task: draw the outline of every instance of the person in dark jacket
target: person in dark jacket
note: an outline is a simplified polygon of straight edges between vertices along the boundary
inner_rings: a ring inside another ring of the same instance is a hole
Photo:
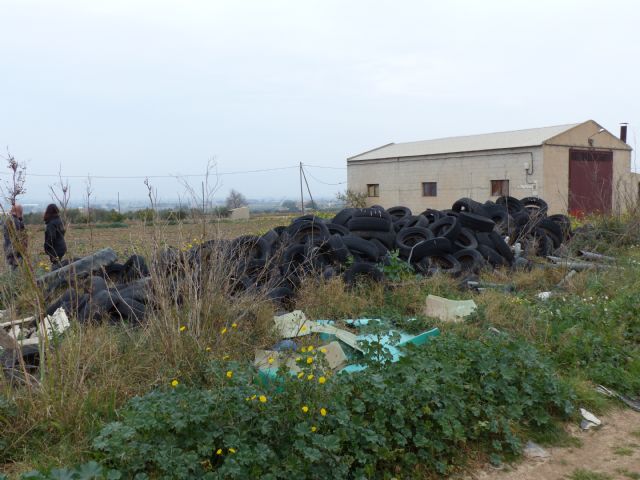
[[[46,225],[45,231],[44,250],[49,257],[53,266],[58,265],[63,257],[67,252],[67,248],[64,236],[66,232],[60,216],[58,207],[54,204],[48,204],[43,218]]]
[[[3,224],[4,249],[6,262],[12,270],[16,269],[22,259],[22,254],[27,250],[27,239],[26,232],[23,220],[23,210],[21,204],[14,204],[11,209],[10,214]]]

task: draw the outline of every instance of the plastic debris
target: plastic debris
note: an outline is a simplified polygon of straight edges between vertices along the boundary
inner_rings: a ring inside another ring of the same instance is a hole
[[[595,389],[596,391],[609,397],[613,397],[617,398],[630,408],[636,411],[640,412],[640,399],[628,397],[617,392],[602,385],[597,385]]]
[[[545,292],[541,292],[536,295],[538,299],[545,301],[552,297],[552,292],[548,291],[543,291]]]
[[[596,417],[595,415],[583,408],[580,408],[580,412],[583,418],[579,427],[584,430],[588,430],[594,427],[598,427],[602,424],[601,420]]]
[[[532,441],[528,441],[523,450],[523,455],[528,458],[534,459],[538,458],[542,459],[544,458],[548,458],[552,455],[550,453],[539,445]]]
[[[463,319],[476,311],[477,307],[476,303],[472,300],[452,300],[433,295],[428,295],[426,301],[424,314],[430,317],[437,318],[443,321],[450,322],[459,322],[465,320]]]

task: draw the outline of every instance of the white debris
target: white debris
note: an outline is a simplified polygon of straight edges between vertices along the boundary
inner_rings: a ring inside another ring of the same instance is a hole
[[[452,322],[459,322],[464,320],[464,318],[476,311],[477,307],[476,303],[472,300],[452,300],[433,295],[428,295],[426,300],[425,311],[425,315],[445,321]]]
[[[583,408],[580,408],[580,412],[583,418],[580,425],[581,429],[586,430],[591,428],[600,426],[602,424],[601,420],[596,417],[595,415]]]
[[[523,450],[523,455],[528,458],[534,459],[535,458],[547,458],[552,455],[546,450],[539,445],[531,441],[528,441]]]
[[[537,298],[544,301],[548,300],[552,296],[552,292],[548,291],[544,291],[537,294]]]

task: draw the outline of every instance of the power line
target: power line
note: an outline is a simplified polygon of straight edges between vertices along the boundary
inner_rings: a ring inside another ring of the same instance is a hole
[[[346,167],[340,167],[328,166],[324,166],[314,165],[304,164],[305,167],[317,168],[326,169],[332,169],[345,170],[348,168]]]
[[[315,177],[314,175],[307,171],[306,173],[313,179],[317,182],[326,185],[333,186],[342,185],[347,183],[346,181],[342,182],[335,183],[331,183],[323,181]],[[306,167],[306,163],[304,166]]]

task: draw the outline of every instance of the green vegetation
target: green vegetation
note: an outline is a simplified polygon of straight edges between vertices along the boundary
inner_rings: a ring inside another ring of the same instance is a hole
[[[518,456],[525,439],[548,444],[577,445],[562,429],[562,422],[572,418],[578,405],[600,413],[615,402],[594,392],[597,382],[627,394],[640,393],[640,256],[638,232],[630,233],[620,224],[602,220],[605,231],[580,239],[580,245],[617,255],[620,268],[580,273],[546,302],[536,298],[538,291],[551,290],[567,273],[550,268],[516,273],[501,270],[482,275],[482,281],[514,284],[516,293],[489,289],[479,293],[458,289],[457,279],[441,276],[417,279],[397,257],[381,267],[391,281],[385,285],[360,284],[348,289],[341,280],[306,279],[294,305],[313,319],[384,318],[397,328],[416,333],[438,325],[443,334],[425,345],[408,350],[399,363],[380,363],[377,350],[366,356],[367,370],[359,373],[330,375],[314,351],[299,352],[305,369],[301,378],[283,373],[279,382],[265,383],[251,366],[254,348],[270,348],[275,340],[270,330],[274,307],[256,293],[230,299],[223,284],[214,284],[197,293],[186,288],[181,306],[169,298],[145,327],[132,329],[121,326],[73,326],[50,352],[37,388],[10,385],[0,378],[0,469],[12,477],[37,478],[370,478],[425,478],[457,472],[471,457],[497,464]],[[459,299],[473,298],[479,306],[477,313],[460,324],[443,324],[422,314],[428,293]],[[34,303],[27,282],[9,274],[0,280],[0,298],[5,306],[23,311]],[[576,480],[603,480],[608,475],[577,469],[569,478]],[[318,339],[306,337],[306,345],[319,345]]]

